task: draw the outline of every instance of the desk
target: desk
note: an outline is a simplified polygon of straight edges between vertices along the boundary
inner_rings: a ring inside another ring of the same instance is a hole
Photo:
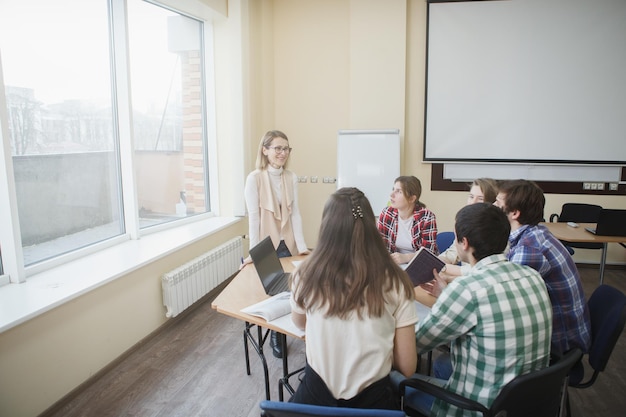
[[[567,225],[567,223],[561,222],[546,222],[541,224],[547,227],[550,232],[558,239],[562,241],[569,242],[600,243],[603,245],[600,265],[600,285],[603,285],[603,280],[606,261],[608,243],[619,243],[626,242],[626,237],[620,236],[609,236],[595,235],[585,230],[586,227],[596,228],[596,223],[579,223],[579,227],[575,228]]]
[[[289,375],[286,342],[286,336],[303,338],[275,325],[269,323],[262,318],[240,312],[244,308],[269,298],[263,287],[253,264],[248,264],[242,269],[213,301],[211,307],[218,312],[246,322],[243,335],[247,374],[250,375],[250,368],[248,346],[248,342],[250,342],[261,360],[263,366],[266,394],[266,399],[270,401],[269,380],[269,372],[263,348],[270,329],[278,332],[279,339],[283,346],[283,377],[279,382],[279,397],[282,402],[282,387],[287,388],[293,395],[293,391],[288,382]],[[292,261],[304,260],[304,255],[280,259],[285,271],[290,272],[295,269]],[[255,325],[257,329],[256,340],[251,330]],[[266,329],[264,335],[262,329]]]

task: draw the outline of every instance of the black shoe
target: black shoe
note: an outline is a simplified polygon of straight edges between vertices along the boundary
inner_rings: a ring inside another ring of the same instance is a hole
[[[273,356],[277,358],[282,358],[283,356],[283,351],[281,343],[280,343],[278,334],[274,331],[271,331],[270,336],[270,345],[272,349]]]

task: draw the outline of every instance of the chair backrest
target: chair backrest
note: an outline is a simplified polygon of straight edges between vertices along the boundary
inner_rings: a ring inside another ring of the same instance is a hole
[[[405,412],[398,410],[362,409],[339,407],[333,407],[294,403],[263,400],[260,402],[261,416],[264,417],[317,417],[321,416],[348,417],[405,417]]]
[[[454,241],[455,236],[454,232],[448,231],[444,232],[439,232],[437,233],[436,242],[439,252],[441,253],[443,252],[451,246]]]
[[[603,371],[607,364],[611,354],[626,324],[626,297],[620,290],[605,284],[598,287],[594,291],[588,301],[588,306],[590,315],[592,342],[589,354],[589,363],[596,372]]]
[[[582,358],[582,351],[578,349],[573,349],[557,360],[552,363],[549,367],[522,375],[515,378],[504,387],[490,408],[490,415],[504,415],[508,417],[554,417],[558,415],[561,404],[563,390],[565,386],[565,381],[571,369]]]
[[[582,203],[564,203],[561,212],[558,217],[558,222],[593,223],[597,223],[602,207],[598,205]],[[566,247],[571,247],[591,249],[602,249],[604,244],[598,243],[593,243],[567,242]],[[557,216],[553,214],[549,217],[552,222],[553,218]],[[570,250],[570,255],[574,252]]]
[[[598,218],[602,207],[598,205],[582,203],[564,203],[558,219],[559,222],[566,222],[597,223]]]

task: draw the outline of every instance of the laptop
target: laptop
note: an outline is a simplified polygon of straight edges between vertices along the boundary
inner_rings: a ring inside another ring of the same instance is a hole
[[[288,281],[290,274],[285,272],[279,259],[270,237],[268,236],[248,251],[250,255],[265,290],[268,295],[272,296],[285,291],[289,291]]]
[[[587,231],[596,235],[607,236],[626,236],[626,210],[614,209],[602,209],[599,214],[596,228],[585,228]]]

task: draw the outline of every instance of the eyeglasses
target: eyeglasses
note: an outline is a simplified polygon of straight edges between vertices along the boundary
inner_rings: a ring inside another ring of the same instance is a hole
[[[273,146],[275,147],[266,146],[267,149],[273,149],[276,154],[285,153],[289,153],[293,150],[292,149],[291,147],[287,147]]]

